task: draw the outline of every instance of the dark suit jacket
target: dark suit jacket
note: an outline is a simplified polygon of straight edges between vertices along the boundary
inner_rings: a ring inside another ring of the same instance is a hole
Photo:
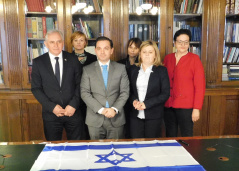
[[[145,119],[158,119],[162,117],[163,117],[164,105],[164,104],[169,97],[170,95],[170,87],[168,75],[167,70],[165,67],[161,66],[155,67],[157,66],[153,66],[152,71],[153,71],[150,75],[148,85],[146,96],[144,102],[146,107],[145,112]],[[131,91],[130,98],[130,102],[132,105],[134,100],[139,99],[136,84],[137,79],[140,68],[135,65],[133,65],[130,69],[130,82],[131,88],[130,93]],[[133,108],[132,110],[131,117],[137,117],[139,111]]]
[[[64,108],[68,105],[72,106],[76,109],[80,108],[79,107],[80,93],[80,89],[81,73],[82,71],[76,58],[73,57],[70,53],[63,51],[63,71],[61,88],[54,74],[49,55],[49,53],[46,53],[33,60],[32,75],[31,89],[33,94],[38,101],[42,104],[43,119],[48,120],[53,120],[58,119],[56,115],[52,113],[54,107],[58,104]],[[79,111],[77,109],[73,116],[79,115]]]
[[[79,63],[84,66],[91,64],[93,62],[97,61],[97,59],[96,55],[94,55],[85,51],[84,50],[84,54],[88,57],[87,58],[84,64]],[[77,57],[77,60],[78,58],[75,54],[75,51],[73,51],[72,54],[76,57]]]

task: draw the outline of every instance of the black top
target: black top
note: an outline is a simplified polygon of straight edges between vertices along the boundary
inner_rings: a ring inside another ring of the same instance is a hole
[[[91,64],[93,62],[97,61],[97,59],[96,55],[94,55],[85,51],[84,50],[84,54],[88,57],[87,58],[84,64],[79,63],[84,66]],[[78,58],[75,53],[75,51],[73,51],[72,54]]]
[[[130,66],[129,55],[127,55],[127,57],[118,61],[118,63],[124,64],[126,67],[127,73],[129,69],[131,65]],[[135,63],[138,63],[138,56],[135,60]]]

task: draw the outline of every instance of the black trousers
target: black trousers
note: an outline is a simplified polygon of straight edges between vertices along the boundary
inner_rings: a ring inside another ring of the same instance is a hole
[[[180,128],[180,132],[182,137],[186,137],[193,136],[193,128],[192,113],[193,109],[188,109],[170,108],[165,108],[164,115],[164,119],[166,130],[166,136],[169,137],[177,137],[178,135],[178,127]]]
[[[82,116],[74,116],[74,115],[71,117],[65,116],[57,118],[58,119],[53,121],[43,120],[44,127],[44,131],[45,135],[47,141],[55,141],[62,140],[62,137],[63,129],[64,127],[67,135],[67,139],[70,140],[81,140],[82,138],[82,128],[84,127],[84,123],[82,118],[80,117]]]
[[[161,125],[162,125],[163,118],[157,119],[141,119],[137,117],[138,118],[132,117],[130,119],[130,129],[131,137],[134,138],[157,138],[162,136],[162,129]]]

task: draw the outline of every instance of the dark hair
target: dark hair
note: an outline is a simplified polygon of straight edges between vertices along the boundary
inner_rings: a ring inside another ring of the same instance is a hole
[[[139,38],[131,38],[128,42],[127,44],[127,48],[133,44],[136,44],[134,45],[138,48],[140,48],[140,46],[142,43],[142,42]]]
[[[191,31],[187,29],[181,29],[177,31],[176,32],[174,36],[174,41],[176,41],[177,37],[183,34],[187,35],[189,37],[189,41],[191,41]]]
[[[113,47],[113,41],[107,37],[103,36],[101,36],[97,38],[95,43],[95,47],[96,49],[97,42],[100,41],[105,41],[105,40],[110,42],[110,45],[112,49]]]

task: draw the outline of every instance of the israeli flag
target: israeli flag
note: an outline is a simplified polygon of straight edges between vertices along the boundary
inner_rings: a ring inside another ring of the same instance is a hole
[[[79,143],[48,144],[45,147],[32,167],[30,171],[54,171],[58,170],[63,171],[83,171],[87,170],[92,171],[153,171],[161,170],[166,171],[201,171],[205,169],[175,140],[168,140],[160,141],[157,140],[153,141],[117,142],[101,142]]]

